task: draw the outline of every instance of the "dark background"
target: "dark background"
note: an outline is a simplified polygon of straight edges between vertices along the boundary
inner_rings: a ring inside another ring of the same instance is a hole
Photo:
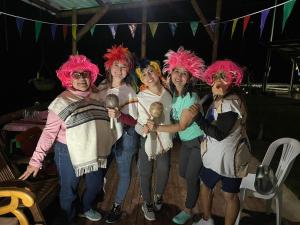
[[[71,53],[71,27],[69,27],[66,41],[63,37],[62,25],[57,27],[55,40],[52,40],[50,25],[43,24],[38,42],[35,41],[34,22],[25,20],[21,37],[17,29],[15,17],[0,15],[0,45],[1,67],[1,83],[0,94],[5,105],[1,105],[0,114],[6,113],[32,104],[36,101],[50,101],[62,91],[54,71],[65,61]],[[147,26],[147,58],[163,61],[166,52],[170,49],[176,50],[181,45],[186,48],[194,51],[205,60],[209,66],[211,59],[212,43],[202,25],[200,25],[194,37],[189,25],[190,21],[199,20],[189,1],[148,8],[148,21],[157,22],[187,22],[179,23],[174,38],[167,23],[159,25],[154,38]],[[253,15],[251,18],[244,36],[242,36],[243,19],[239,20],[233,37],[231,40],[231,21],[225,28],[223,23],[220,28],[219,59],[226,58],[233,59],[241,65],[247,67],[252,82],[261,83],[266,59],[266,45],[269,40],[273,10],[271,10],[267,19],[263,34],[259,38],[260,13]],[[102,57],[106,50],[114,44],[123,44],[138,56],[140,55],[141,32],[141,25],[138,26],[133,40],[127,25],[119,25],[115,39],[113,39],[108,26],[97,26],[92,37],[89,32],[78,42],[78,50],[80,54],[84,54],[100,67],[100,72],[104,73],[103,61]],[[0,11],[36,20],[71,24],[71,19],[58,19],[46,12],[17,0],[0,0]],[[222,11],[222,21],[245,15],[274,5],[274,0],[223,0]],[[299,18],[300,1],[297,1],[286,25],[284,32],[281,31],[283,5],[277,8],[273,40],[281,40],[300,39]],[[272,56],[272,71],[269,81],[288,83],[290,78],[291,63],[289,59],[279,54]],[[141,9],[121,11],[110,11],[97,23],[101,24],[110,23],[128,23],[141,22],[142,14]],[[57,84],[55,90],[46,92],[37,91],[28,81],[36,76],[37,71],[41,71],[41,76],[55,80]],[[208,0],[197,1],[209,22],[215,18],[216,1]],[[86,23],[91,16],[78,17],[78,23]],[[278,4],[285,1],[278,0]]]

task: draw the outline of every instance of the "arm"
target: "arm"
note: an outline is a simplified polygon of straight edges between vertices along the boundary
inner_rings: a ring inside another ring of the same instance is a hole
[[[189,111],[188,109],[184,109],[182,112],[181,117],[179,122],[175,124],[165,125],[158,125],[156,130],[160,132],[165,132],[176,133],[176,132],[185,130],[188,126],[192,123],[193,119],[194,118],[190,117]]]
[[[54,112],[50,111],[49,112],[46,125],[41,135],[36,148],[32,156],[26,171],[21,175],[19,179],[25,180],[26,179],[32,174],[33,174],[34,178],[37,174],[42,165],[42,163],[47,153],[52,146],[60,130],[61,126],[63,122]]]
[[[149,133],[149,127],[146,125],[143,126],[143,125],[137,122],[135,126],[135,131],[140,135],[144,137]]]
[[[238,118],[238,114],[234,112],[230,111],[231,112],[227,112],[219,114],[215,125],[212,124],[205,119],[201,114],[201,113],[198,114],[198,118],[195,121],[205,133],[207,135],[214,138],[219,141],[221,141],[227,137],[230,133],[231,130],[235,124]]]

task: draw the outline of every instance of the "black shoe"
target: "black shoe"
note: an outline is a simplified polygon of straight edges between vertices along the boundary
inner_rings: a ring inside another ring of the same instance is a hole
[[[105,222],[108,223],[113,223],[117,221],[121,218],[122,214],[121,209],[121,205],[119,205],[115,203],[114,203],[112,208]]]

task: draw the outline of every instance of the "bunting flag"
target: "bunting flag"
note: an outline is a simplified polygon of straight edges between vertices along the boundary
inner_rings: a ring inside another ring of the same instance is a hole
[[[234,19],[233,21],[231,33],[231,40],[232,38],[237,24],[238,18]]]
[[[194,37],[198,28],[199,22],[197,21],[191,21],[190,23],[190,27],[192,31],[193,35]]]
[[[129,24],[128,26],[131,33],[132,38],[134,39],[137,26],[137,24]]]
[[[245,18],[244,16],[243,27],[243,37],[244,35],[244,34],[247,28],[248,24],[250,20],[250,17],[252,16],[246,16]]]
[[[68,30],[68,26],[67,25],[63,25],[63,36],[65,41],[67,36]]]
[[[38,21],[36,21],[35,24],[35,39],[37,43],[37,39],[38,40],[42,25],[42,23]]]
[[[24,21],[24,19],[20,18],[17,17],[16,20],[17,29],[18,29],[20,37],[22,36],[22,32]]]
[[[282,33],[285,27],[286,22],[290,15],[296,1],[297,0],[293,0],[289,2],[285,4],[284,3],[283,12],[282,28]]]
[[[217,21],[216,20],[212,20],[209,24],[210,27],[212,32],[215,32],[216,27],[216,23]]]
[[[264,29],[265,23],[268,16],[270,10],[268,10],[270,9],[266,10],[261,13],[260,28],[260,38]]]
[[[56,33],[57,27],[57,25],[55,24],[51,24],[51,29],[52,39],[55,40]]]
[[[149,25],[152,36],[154,38],[156,31],[158,27],[158,23],[156,22],[150,22]]]
[[[175,35],[175,34],[177,27],[177,23],[169,23],[169,25],[173,38]]]
[[[223,27],[222,36],[224,36],[228,26],[229,22],[230,21],[227,21],[223,23]]]
[[[77,24],[72,24],[72,34],[73,40],[76,40],[77,38]]]
[[[91,36],[93,36],[95,29],[96,25],[94,25],[90,28],[90,32]]]
[[[115,39],[117,28],[118,25],[114,24],[110,25],[109,26],[109,27],[111,31],[113,38],[114,39]]]

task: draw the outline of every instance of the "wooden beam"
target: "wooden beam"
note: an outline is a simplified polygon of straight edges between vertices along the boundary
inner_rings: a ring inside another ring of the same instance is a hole
[[[59,12],[59,10],[53,7],[49,4],[47,4],[47,3],[40,0],[28,0],[28,1],[41,7],[51,12],[56,14],[56,16]]]
[[[216,16],[215,21],[216,22],[214,38],[213,44],[212,57],[212,62],[213,62],[217,59],[218,51],[219,36],[220,28],[221,11],[222,5],[222,0],[217,0],[216,12]]]
[[[124,4],[111,4],[110,6],[110,10],[124,10],[128,9],[141,8],[145,6],[147,6],[146,7],[159,5],[166,4],[170,3],[171,4],[178,2],[183,2],[186,0],[150,0],[152,1],[148,1],[144,2],[143,1],[139,2],[136,2]],[[77,10],[77,15],[84,15],[97,13],[103,6],[99,6],[99,7],[88,8],[82,9]],[[72,15],[72,11],[70,10],[64,10],[66,11],[62,11],[56,15],[58,16],[56,17],[69,17]]]
[[[73,55],[77,54],[77,42],[76,38],[78,37],[74,38],[73,35],[73,26],[72,28],[72,53]],[[73,9],[72,12],[72,25],[75,24],[77,24],[77,13],[75,9]]]
[[[200,19],[200,20],[203,25],[207,25],[208,23],[208,22],[205,17],[201,9],[197,3],[196,0],[191,0],[191,3],[196,13]],[[211,26],[204,26],[204,27],[208,34],[211,40],[214,41],[214,35],[211,28],[209,27]]]
[[[145,6],[143,7],[142,16],[142,32],[141,36],[142,34],[141,41],[141,58],[146,58],[146,43],[147,27],[147,7]]]
[[[107,11],[108,11],[109,7],[110,6],[106,5],[98,11],[85,25],[78,33],[77,36],[77,42],[82,38],[84,34],[85,34],[90,30],[92,26],[104,16]]]

